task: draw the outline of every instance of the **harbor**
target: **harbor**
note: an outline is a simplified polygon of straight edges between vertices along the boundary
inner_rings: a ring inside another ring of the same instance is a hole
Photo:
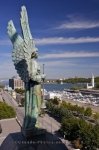
[[[76,90],[72,90],[68,88],[67,89],[65,88],[64,90],[55,90],[54,85],[51,85],[54,87],[49,91],[47,87],[47,90],[45,85],[44,92],[44,97],[46,100],[53,99],[56,97],[62,101],[67,101],[65,102],[71,103],[75,105],[77,105],[85,107],[91,107],[94,112],[99,112],[99,90],[86,89]],[[62,89],[62,86],[64,86],[63,87],[67,85],[65,84],[66,85],[57,85],[59,89],[60,86],[60,89]],[[55,86],[56,88],[56,85]]]

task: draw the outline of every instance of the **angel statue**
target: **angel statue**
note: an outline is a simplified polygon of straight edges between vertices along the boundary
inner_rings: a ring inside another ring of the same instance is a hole
[[[41,88],[41,83],[44,79],[45,78],[45,74],[41,74],[39,65],[37,62],[38,54],[38,50],[35,46],[34,41],[31,34],[28,21],[27,11],[25,7],[26,6],[22,6],[21,11],[21,18],[20,18],[22,33],[22,37],[18,34],[12,20],[11,20],[8,22],[7,31],[10,39],[13,45],[12,58],[13,61],[18,74],[24,82],[25,84],[25,114],[23,126],[24,129],[27,130],[35,128],[37,124],[37,120],[38,116],[40,113],[40,111],[42,103]]]

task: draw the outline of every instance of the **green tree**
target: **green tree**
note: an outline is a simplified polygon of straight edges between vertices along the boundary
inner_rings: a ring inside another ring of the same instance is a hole
[[[92,114],[92,109],[89,107],[87,107],[84,113],[84,115],[90,117]]]
[[[98,90],[99,88],[99,82],[98,83],[97,82],[95,86]]]
[[[99,119],[99,113],[96,112],[93,116],[93,117],[97,122]]]
[[[16,88],[15,91],[17,93],[21,94],[25,93],[25,90],[24,89],[20,89]]]
[[[52,99],[53,104],[58,105],[59,105],[59,99],[56,97],[54,97],[53,101]]]
[[[5,103],[1,102],[0,103],[0,119],[11,118],[15,117],[16,115],[16,113],[13,108]]]

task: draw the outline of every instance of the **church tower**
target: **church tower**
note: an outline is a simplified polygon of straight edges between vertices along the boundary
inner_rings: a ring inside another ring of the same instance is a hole
[[[92,73],[92,87],[93,89],[95,85],[94,84],[94,75]]]

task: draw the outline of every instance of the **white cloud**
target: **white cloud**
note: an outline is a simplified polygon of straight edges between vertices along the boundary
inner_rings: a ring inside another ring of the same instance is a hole
[[[66,66],[64,67],[69,66],[73,66],[77,65],[77,64],[71,61],[63,60],[56,60],[52,61],[53,60],[44,62],[42,63],[45,64],[45,67],[46,65],[49,70],[49,67],[53,67],[55,69],[54,67],[62,67]],[[42,66],[41,67],[42,69]]]
[[[10,40],[0,40],[0,45],[3,45],[1,46],[6,45],[11,45],[11,44]]]
[[[55,29],[71,29],[69,30],[74,29],[78,30],[81,29],[79,30],[86,29],[99,28],[99,21],[95,20],[88,20],[90,19],[83,16],[80,14],[70,14],[66,16],[67,20],[66,18],[66,21],[65,21],[56,27]]]
[[[92,43],[99,42],[99,37],[92,37],[86,36],[88,37],[77,37],[79,38],[73,37],[55,37],[41,38],[37,38],[35,39],[35,43],[39,45],[44,45],[59,44],[72,44],[87,43]],[[0,40],[0,45],[2,46],[7,45],[11,45],[11,42],[8,40]]]
[[[44,71],[45,69],[46,78],[56,78],[71,77],[77,76],[82,77],[90,77],[92,72],[95,74],[93,75],[98,75],[99,73],[99,63],[97,62],[98,63],[94,63],[92,62],[91,64],[87,63],[83,63],[83,61],[81,60],[76,61],[74,60],[69,60],[71,61],[60,59],[62,60],[55,60],[43,62],[45,64],[45,68]]]
[[[90,64],[86,64],[84,63],[83,65],[82,61],[69,60],[60,59],[56,60],[56,59],[48,61],[47,58],[46,61],[45,62],[42,58],[42,60],[40,60],[40,64],[45,64],[45,73],[47,77],[48,78],[67,77],[80,76],[84,76],[85,74],[88,75],[92,73],[93,71],[95,75],[98,74],[99,74],[99,65],[97,61],[97,63],[93,63],[93,62],[89,65]],[[15,75],[16,75],[16,73],[13,62],[12,61],[7,59],[5,62],[0,62],[0,78],[10,78]],[[56,58],[61,58],[59,57],[60,55],[62,59],[63,57],[63,55],[68,55],[68,57],[72,55],[73,57],[73,53],[66,52],[68,53],[62,53],[62,55],[58,54],[54,54],[54,55],[52,54],[53,55],[48,54],[47,57],[48,58],[54,58],[55,55],[55,59]],[[85,53],[86,56],[86,52],[82,51],[84,52],[82,52],[80,52],[79,56],[81,55],[85,56],[84,55],[83,53]],[[74,56],[75,58],[77,53],[78,55],[78,52],[75,52]],[[96,54],[94,54],[94,51],[92,55],[96,56]],[[46,58],[46,55],[45,54],[43,58]],[[41,69],[42,71],[42,67],[41,65]],[[98,55],[99,57],[99,54]]]
[[[86,43],[90,43],[99,42],[99,37],[81,37],[77,38],[73,37],[66,38],[62,37],[51,37],[47,38],[35,39],[36,43],[36,44],[40,45],[55,44],[71,44]]]
[[[10,78],[15,75],[16,75],[16,72],[12,61],[11,60],[7,60],[4,62],[5,61],[1,62],[0,63],[0,78]]]
[[[0,53],[0,59],[2,57],[6,57],[11,58],[12,53],[11,55],[11,53],[4,52],[6,53]]]
[[[58,53],[46,54],[40,57],[40,59],[46,59],[51,58],[49,59],[54,58],[75,58],[80,57],[78,58],[85,57],[99,57],[99,52],[93,52],[79,51],[71,52],[67,51],[67,52]]]
[[[56,29],[88,29],[95,28],[99,27],[99,22],[83,21],[70,21],[72,22],[67,22],[60,25],[61,26],[56,27]]]

